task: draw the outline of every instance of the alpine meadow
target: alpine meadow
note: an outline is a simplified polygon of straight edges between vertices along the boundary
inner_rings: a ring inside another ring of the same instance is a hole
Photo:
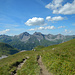
[[[0,0],[0,75],[75,75],[75,0]]]

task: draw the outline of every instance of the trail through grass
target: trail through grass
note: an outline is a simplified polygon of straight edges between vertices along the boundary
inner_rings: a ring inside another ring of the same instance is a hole
[[[41,56],[39,56],[38,63],[40,67],[40,75],[54,75],[50,73],[49,73],[45,66],[43,65],[42,61]]]

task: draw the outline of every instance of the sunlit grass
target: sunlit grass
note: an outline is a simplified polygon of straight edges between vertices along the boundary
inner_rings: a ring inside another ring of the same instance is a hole
[[[11,72],[15,70],[16,68],[17,67],[13,65],[17,62],[20,62],[25,58],[28,56],[29,57],[20,70],[17,71],[17,75],[39,75],[40,71],[40,68],[37,61],[37,55],[41,55],[42,56],[42,60],[48,71],[53,73],[55,75],[74,75],[75,73],[75,39],[72,40],[58,45],[55,45],[47,47],[40,46],[33,48],[36,50],[34,51],[35,50],[30,51],[20,52],[16,54],[10,56],[1,60],[0,61],[0,75],[11,75]]]

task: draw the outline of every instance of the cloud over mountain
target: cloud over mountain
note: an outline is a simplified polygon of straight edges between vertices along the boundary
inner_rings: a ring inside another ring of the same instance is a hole
[[[71,29],[70,31],[66,29],[65,28],[65,33],[72,33]]]
[[[25,23],[26,25],[31,26],[40,25],[38,26],[42,25],[46,25],[45,20],[44,22],[44,18],[42,18],[38,17],[40,18],[34,17],[31,19],[30,19],[26,22]]]
[[[58,29],[61,28],[65,28],[65,26],[59,26]]]
[[[10,29],[5,29],[7,30],[0,31],[0,35],[3,34],[4,34],[10,31]]]
[[[55,29],[55,27],[53,26],[45,26],[47,27],[43,27],[33,28],[29,29],[29,31],[41,30],[51,29]]]
[[[60,16],[54,17],[51,18],[51,16],[47,16],[46,19],[46,20],[51,21],[59,21],[64,19],[64,18]]]

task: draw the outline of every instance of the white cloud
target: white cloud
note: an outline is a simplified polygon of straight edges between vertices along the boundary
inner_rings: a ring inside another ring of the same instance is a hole
[[[67,32],[67,29],[65,29],[65,32]]]
[[[45,27],[45,29],[55,29],[55,27],[53,26],[49,26]]]
[[[51,16],[47,16],[46,19],[46,20],[51,21],[57,21],[65,19],[64,18],[60,16],[54,17],[51,18]]]
[[[29,31],[34,31],[38,29],[36,28],[33,28],[29,29]]]
[[[52,9],[56,9],[62,6],[61,4],[63,0],[53,0],[52,3],[47,4],[45,7],[45,8]]]
[[[65,26],[59,26],[58,29],[61,28],[65,28]]]
[[[42,25],[46,25],[45,20],[44,22],[44,18],[42,18],[38,17],[40,18],[34,17],[33,18],[28,20],[25,24],[29,26]]]
[[[52,20],[51,16],[48,16],[47,15],[46,20],[51,21]]]
[[[5,29],[7,30],[0,31],[0,35],[3,34],[5,34],[11,30],[9,29]]]
[[[72,33],[71,29],[70,31],[66,29],[65,28],[65,33]]]
[[[58,1],[60,0],[56,1],[58,0],[53,0],[53,2],[48,4],[48,5],[45,6],[46,8],[51,9],[53,10],[53,14],[62,14],[66,15],[71,14],[75,14],[75,0],[71,3],[67,3],[63,5],[62,4],[63,0]]]
[[[47,27],[42,27],[29,29],[29,31],[41,30],[51,29],[55,29],[55,27],[53,26],[45,26]]]
[[[45,28],[43,27],[39,27],[38,30],[43,30]]]
[[[53,17],[52,20],[55,21],[63,20],[64,18],[60,16],[56,17]]]

